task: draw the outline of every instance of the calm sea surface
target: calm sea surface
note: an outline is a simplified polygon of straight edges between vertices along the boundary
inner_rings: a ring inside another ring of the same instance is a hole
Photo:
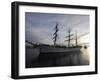
[[[82,48],[81,47],[80,51],[71,52],[59,53],[50,54],[48,53],[44,54],[40,54],[40,50],[37,48],[26,48],[26,68],[42,67],[49,67],[64,66],[74,66],[85,65],[89,65],[89,54],[90,56],[89,52],[89,48],[86,49]]]

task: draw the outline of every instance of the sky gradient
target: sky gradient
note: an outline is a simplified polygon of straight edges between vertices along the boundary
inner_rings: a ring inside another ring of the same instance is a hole
[[[77,31],[78,36],[83,35],[81,34],[88,33],[89,31],[89,15],[83,15],[67,14],[61,14],[45,13],[37,13],[29,12],[25,12],[25,39],[31,42],[44,44],[48,44],[52,45],[53,44],[53,40],[52,40],[55,26],[56,26],[56,23],[58,23],[59,32],[58,33],[58,38],[57,43],[60,45],[66,45],[66,42],[63,42],[67,39],[64,37],[68,35],[68,30],[69,28],[72,29],[72,33],[76,34],[74,33]],[[78,41],[83,43],[84,42],[88,42],[89,40],[89,35],[87,35],[84,39],[84,37],[79,39]],[[72,42],[74,42],[73,40]],[[85,41],[82,41],[83,40]]]

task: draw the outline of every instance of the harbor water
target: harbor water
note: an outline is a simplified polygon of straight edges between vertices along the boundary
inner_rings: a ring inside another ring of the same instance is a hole
[[[90,56],[89,51],[89,47],[85,49],[85,48],[82,47],[80,50],[73,51],[69,52],[71,51],[67,52],[58,52],[48,53],[50,52],[46,53],[41,53],[39,48],[30,48],[32,47],[28,48],[26,46],[26,58],[25,56],[26,60],[25,59],[26,63],[26,66],[25,64],[26,68],[33,68],[38,67],[36,68],[41,67],[51,67],[66,66],[76,66],[85,65],[89,65],[89,54]]]

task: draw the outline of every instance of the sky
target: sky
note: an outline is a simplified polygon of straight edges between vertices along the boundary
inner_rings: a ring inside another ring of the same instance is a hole
[[[66,38],[64,37],[68,36],[68,29],[70,28],[72,32],[70,33],[75,34],[76,31],[78,36],[79,36],[83,34],[88,33],[87,36],[82,37],[79,39],[77,40],[82,43],[85,42],[89,42],[89,27],[90,29],[89,25],[90,27],[89,22],[90,22],[89,19],[89,15],[70,14],[63,14],[44,13],[25,12],[25,40],[27,40],[34,43],[48,44],[51,45],[53,44],[53,34],[55,31],[54,29],[56,25],[57,22],[58,26],[58,30],[59,29],[58,33],[57,44],[62,45],[66,45],[67,42],[65,42]],[[74,43],[74,41],[71,42]]]

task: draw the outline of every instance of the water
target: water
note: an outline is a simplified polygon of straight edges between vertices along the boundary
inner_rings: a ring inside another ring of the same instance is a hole
[[[62,52],[58,53],[51,53],[53,54],[50,53],[40,54],[40,49],[36,48],[26,48],[26,68],[30,68],[41,67],[50,67],[65,66],[76,66],[85,65],[89,65],[89,48],[86,49],[82,48],[81,47],[80,51],[68,52],[60,53]]]

